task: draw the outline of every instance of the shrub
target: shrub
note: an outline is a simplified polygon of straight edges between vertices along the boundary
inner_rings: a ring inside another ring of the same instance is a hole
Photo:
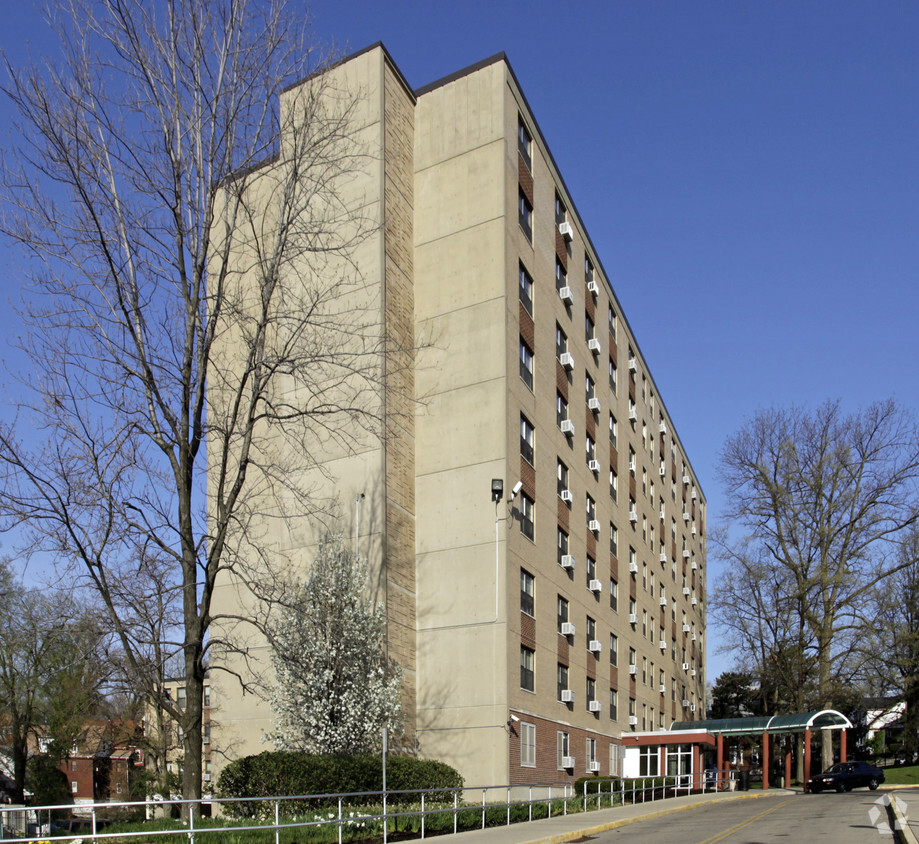
[[[241,758],[229,764],[220,774],[216,789],[218,797],[229,799],[373,792],[382,791],[382,759],[376,756],[319,756],[286,751],[266,751],[260,754]],[[462,787],[463,779],[456,770],[441,762],[398,756],[387,759],[387,791],[416,791],[421,789]],[[267,808],[263,803],[229,803],[223,809],[230,815],[248,817],[259,815]],[[311,811],[337,801],[311,800],[289,804],[285,807],[286,813]],[[356,805],[368,801],[379,802],[379,794],[365,800],[355,799],[348,802]],[[412,800],[414,795],[404,795],[405,800]],[[394,796],[393,801],[400,802],[399,796]]]

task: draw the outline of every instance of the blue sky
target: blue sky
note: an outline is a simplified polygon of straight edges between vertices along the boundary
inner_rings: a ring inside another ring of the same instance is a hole
[[[672,2],[438,2],[434,0],[318,0],[311,7],[316,37],[349,52],[382,40],[413,87],[419,87],[499,52],[506,52],[588,229],[709,501],[709,525],[718,524],[724,501],[715,476],[718,453],[726,437],[760,407],[838,398],[851,408],[890,396],[918,411],[919,308],[919,4],[902,0]],[[4,1],[0,45],[15,63],[24,59],[27,44],[41,53],[46,35],[33,3]],[[711,682],[731,662],[708,649]],[[3,292],[15,295],[15,280],[6,276]],[[7,103],[0,103],[0,127],[9,119]]]

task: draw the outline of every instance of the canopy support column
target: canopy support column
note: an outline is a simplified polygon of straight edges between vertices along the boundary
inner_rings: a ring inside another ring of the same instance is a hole
[[[811,730],[807,726],[804,731],[804,762],[803,787],[804,793],[808,793],[807,781],[810,775],[811,763]]]
[[[845,727],[840,732],[840,762],[847,762],[847,731]]]
[[[769,734],[765,731],[762,735],[762,769],[763,773],[762,790],[769,790],[769,768],[770,764],[769,745]]]

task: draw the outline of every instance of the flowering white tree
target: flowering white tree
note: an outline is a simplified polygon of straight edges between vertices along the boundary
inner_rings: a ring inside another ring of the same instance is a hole
[[[269,737],[281,750],[297,750],[322,754],[372,752],[380,747],[383,726],[397,731],[401,723],[400,685],[402,672],[386,655],[385,608],[371,605],[366,595],[367,563],[345,546],[342,535],[325,535],[320,541],[318,553],[306,582],[294,584],[268,629],[276,678],[269,698],[276,716],[276,729]]]

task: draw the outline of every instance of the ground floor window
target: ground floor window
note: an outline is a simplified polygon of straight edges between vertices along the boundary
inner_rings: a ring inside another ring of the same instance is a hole
[[[536,728],[534,724],[520,722],[520,764],[524,767],[535,767],[536,737]]]
[[[672,745],[667,748],[667,777],[673,777],[684,776],[692,773],[692,744],[681,744],[679,745]]]
[[[564,769],[568,767],[567,763],[569,760],[569,732],[558,731],[557,736],[557,765],[558,769]]]
[[[620,760],[620,745],[614,744],[610,744],[609,751],[609,776],[614,777],[619,776],[620,770],[619,766]]]
[[[659,747],[655,746],[644,746],[639,748],[639,776],[643,777],[648,776],[660,776],[660,754]]]

